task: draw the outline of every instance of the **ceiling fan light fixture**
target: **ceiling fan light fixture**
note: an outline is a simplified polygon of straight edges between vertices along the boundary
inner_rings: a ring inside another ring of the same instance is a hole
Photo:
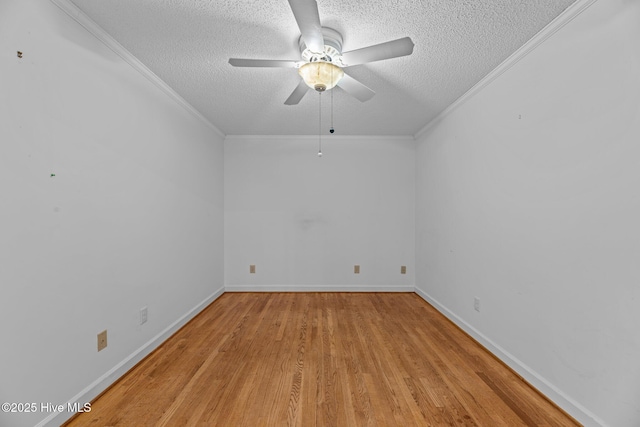
[[[329,62],[318,61],[304,64],[298,70],[300,75],[309,87],[319,92],[332,89],[344,75],[343,69]]]

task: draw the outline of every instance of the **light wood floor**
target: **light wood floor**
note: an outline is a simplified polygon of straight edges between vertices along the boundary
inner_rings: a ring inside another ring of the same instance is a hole
[[[574,426],[578,424],[546,400],[414,293],[226,293],[116,383],[93,403],[91,412],[77,415],[68,426],[293,426],[490,426]]]

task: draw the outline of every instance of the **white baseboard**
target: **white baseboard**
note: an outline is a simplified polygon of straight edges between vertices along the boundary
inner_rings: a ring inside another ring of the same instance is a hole
[[[381,286],[359,285],[253,285],[246,284],[242,285],[229,285],[225,286],[225,292],[415,292],[414,286]]]
[[[90,402],[127,372],[200,312],[224,293],[224,287],[221,287],[165,329],[135,351],[129,356],[69,400],[72,404],[76,402]],[[36,427],[55,426],[59,426],[70,418],[75,414],[71,412],[60,412],[53,413],[36,425]]]
[[[586,427],[600,427],[606,424],[588,410],[569,397],[517,358],[485,336],[446,307],[422,290],[416,287],[413,291],[431,305],[465,332],[472,337],[495,356],[512,369],[526,381],[553,402]]]

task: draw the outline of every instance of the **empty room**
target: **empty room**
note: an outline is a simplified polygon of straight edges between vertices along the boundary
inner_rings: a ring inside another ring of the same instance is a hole
[[[591,426],[638,427],[640,421],[640,0],[429,1],[245,0],[0,0],[0,291],[0,427],[53,426]]]

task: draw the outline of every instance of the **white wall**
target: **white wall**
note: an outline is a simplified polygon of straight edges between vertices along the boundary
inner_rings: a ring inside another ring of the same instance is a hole
[[[32,426],[54,415],[40,410],[40,403],[64,404],[77,398],[85,403],[177,326],[223,290],[223,143],[219,133],[184,108],[51,2],[38,0],[2,0],[0,7],[0,299],[0,402],[37,402],[37,414],[0,414],[0,426]],[[96,333],[108,329],[108,348],[97,353]],[[148,323],[138,325],[139,308],[148,306]]]
[[[418,291],[587,425],[640,426],[640,165],[640,2],[624,0],[599,0],[549,38],[503,74],[426,131],[417,149],[417,201],[416,284]],[[481,312],[473,311],[474,296],[481,298]]]
[[[228,290],[413,290],[415,166],[415,143],[412,138],[343,137],[326,135],[323,139],[323,158],[317,158],[318,137],[227,137],[225,144],[225,283]],[[358,276],[352,271],[355,264],[362,266]],[[401,264],[407,266],[407,275],[400,275]],[[249,274],[250,264],[256,265],[256,274]]]

